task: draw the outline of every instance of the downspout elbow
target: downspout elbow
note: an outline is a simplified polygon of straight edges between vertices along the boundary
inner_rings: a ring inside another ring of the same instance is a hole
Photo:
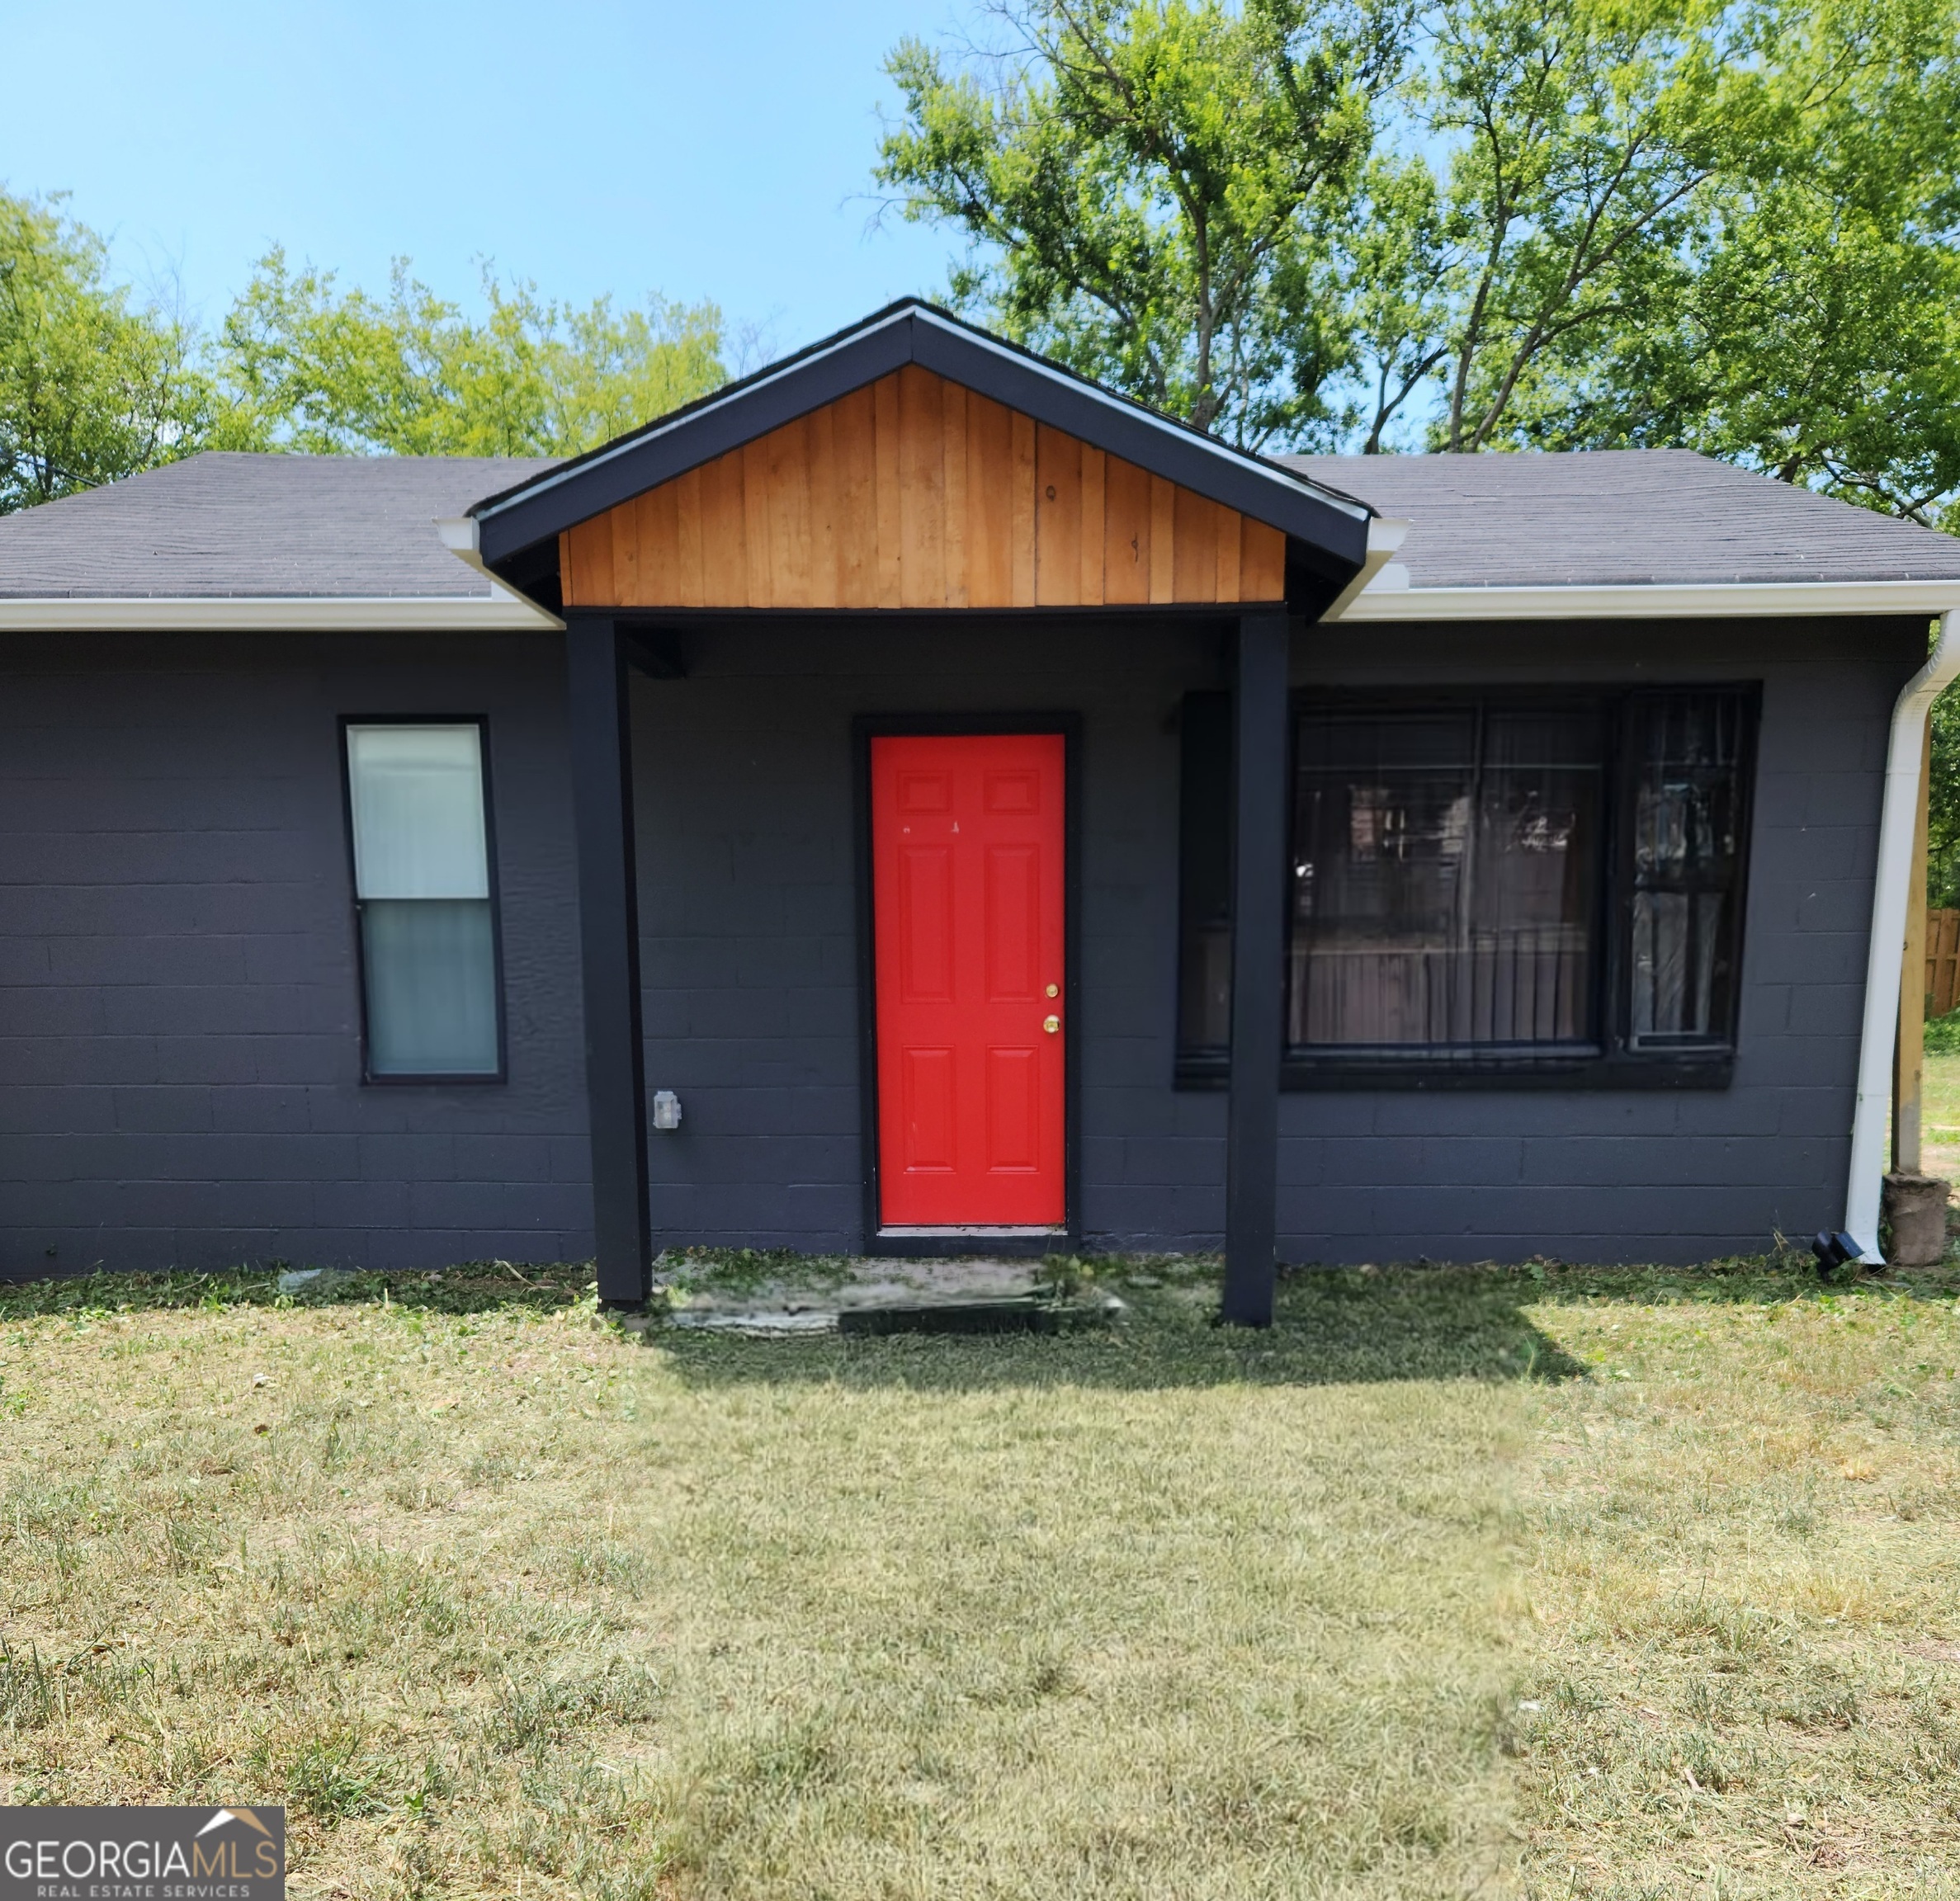
[[[1892,1069],[1899,1011],[1907,915],[1915,895],[1910,890],[1921,768],[1930,706],[1960,671],[1960,609],[1943,613],[1928,661],[1900,691],[1891,723],[1882,800],[1844,1229],[1859,1247],[1861,1262],[1883,1266],[1878,1238],[1887,1120],[1891,1104]]]

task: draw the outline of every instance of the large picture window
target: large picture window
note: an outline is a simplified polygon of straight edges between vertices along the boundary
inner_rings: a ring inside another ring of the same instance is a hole
[[[1670,1058],[1707,1071],[1733,1050],[1752,693],[1728,688],[1560,696],[1541,693],[1306,696],[1295,712],[1285,1020],[1289,1077],[1444,1068],[1656,1071]],[[1185,703],[1180,1060],[1188,1081],[1222,1073],[1230,1017],[1229,727],[1225,696],[1192,695]]]
[[[366,1073],[372,1078],[495,1078],[502,1070],[497,955],[486,813],[482,728],[475,720],[422,724],[350,721],[345,727],[348,806],[361,964]]]

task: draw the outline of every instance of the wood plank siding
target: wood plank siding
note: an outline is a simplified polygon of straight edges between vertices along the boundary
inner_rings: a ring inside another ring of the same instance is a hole
[[[560,536],[560,569],[566,606],[647,608],[933,609],[1278,601],[1285,592],[1282,531],[1244,517],[918,366],[910,366],[573,528]]]

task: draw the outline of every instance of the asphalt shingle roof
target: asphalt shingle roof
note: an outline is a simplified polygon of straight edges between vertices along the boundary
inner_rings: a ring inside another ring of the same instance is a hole
[[[1960,578],[1960,538],[1877,514],[1684,450],[1277,458],[1315,480],[1334,487],[1411,526],[1394,560],[1408,567],[1412,587],[1947,580]]]
[[[1682,450],[1462,456],[1284,457],[1286,465],[1412,525],[1397,556],[1415,587],[1960,580],[1960,539],[1872,513]],[[481,458],[366,458],[210,453],[0,520],[0,598],[487,597],[489,583],[443,547],[433,524],[553,465],[546,460]]]
[[[435,521],[459,517],[480,496],[553,466],[548,460],[489,458],[410,458],[206,453],[109,485],[0,518],[0,597],[489,597],[490,583],[443,546]]]

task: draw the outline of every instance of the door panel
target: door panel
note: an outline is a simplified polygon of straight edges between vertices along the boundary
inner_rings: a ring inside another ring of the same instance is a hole
[[[1038,1064],[1033,1053],[1024,1047],[990,1048],[987,1063],[987,1165],[990,1172],[1027,1172],[1039,1167],[1038,1141],[1041,1124]]]
[[[1060,1226],[1065,1219],[1065,1037],[1063,1034],[1065,742],[1060,734],[876,736],[871,745],[881,1219],[882,1226]]]
[[[946,847],[905,845],[898,852],[900,894],[897,908],[900,997],[905,1003],[952,1002],[954,941],[952,853]]]
[[[986,847],[985,997],[989,1004],[1032,1001],[1039,993],[1041,852],[1032,846],[994,846]]]
[[[904,1083],[900,1096],[904,1138],[904,1166],[908,1175],[950,1174],[956,1151],[954,1092],[955,1052],[945,1048],[909,1047],[903,1052]]]

